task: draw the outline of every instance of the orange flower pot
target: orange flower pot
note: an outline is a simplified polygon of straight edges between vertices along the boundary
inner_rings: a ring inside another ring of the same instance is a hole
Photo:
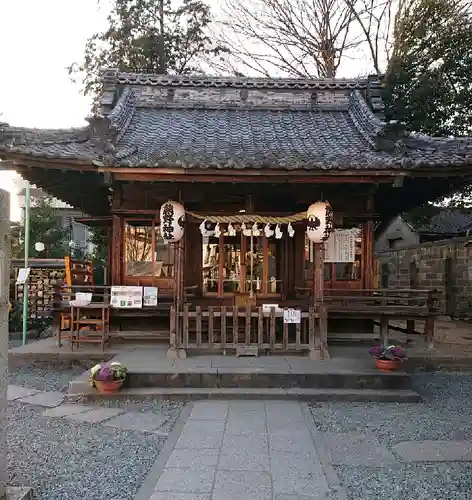
[[[387,372],[394,371],[398,370],[399,369],[401,365],[401,361],[397,360],[383,360],[377,359],[376,362],[376,367],[381,371]]]
[[[120,379],[116,381],[95,381],[95,383],[97,390],[101,393],[112,393],[118,391],[121,387],[123,383]]]

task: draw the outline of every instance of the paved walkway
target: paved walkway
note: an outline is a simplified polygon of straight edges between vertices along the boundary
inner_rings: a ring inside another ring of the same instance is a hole
[[[321,464],[319,451],[315,445],[317,441],[316,432],[307,406],[294,402],[266,402],[254,401],[210,402],[195,402],[191,412],[163,469],[154,472],[155,476],[154,490],[145,495],[141,490],[139,498],[151,500],[339,500],[347,498],[330,464]]]

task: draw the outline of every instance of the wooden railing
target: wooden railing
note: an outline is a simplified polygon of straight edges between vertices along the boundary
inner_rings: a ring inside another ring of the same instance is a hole
[[[238,347],[252,347],[263,350],[287,352],[296,351],[308,351],[313,352],[313,356],[323,358],[323,352],[327,351],[326,327],[325,315],[312,308],[301,312],[301,323],[285,323],[283,310],[277,312],[275,308],[266,311],[259,307],[239,307],[211,306],[207,308],[191,307],[187,303],[178,314],[175,309],[171,307],[171,346],[180,349],[214,349],[222,351],[228,349],[238,349]]]
[[[393,289],[374,289],[370,290],[364,289],[346,291],[345,293],[339,293],[339,291],[325,295],[324,302],[328,309],[328,313],[333,312],[345,314],[380,316],[384,315],[391,316],[412,316],[421,317],[433,315],[437,315],[439,310],[439,301],[440,293],[438,290],[418,289]]]
[[[436,290],[420,289],[394,289],[352,290],[347,294],[329,295],[324,298],[324,303],[327,309],[329,317],[348,318],[365,318],[379,321],[381,342],[386,347],[389,343],[388,337],[389,331],[389,320],[406,320],[407,326],[407,333],[413,333],[415,329],[415,321],[424,320],[424,339],[428,349],[433,349],[434,340],[435,318],[440,314],[439,309],[440,292]]]

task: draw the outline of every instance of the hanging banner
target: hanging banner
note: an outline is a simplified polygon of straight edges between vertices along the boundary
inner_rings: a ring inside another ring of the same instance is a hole
[[[111,286],[111,307],[116,308],[137,308],[141,309],[143,301],[143,288],[138,286]]]
[[[355,262],[356,240],[358,233],[358,229],[349,229],[347,230],[335,230],[328,239],[325,245],[325,262],[340,263]]]

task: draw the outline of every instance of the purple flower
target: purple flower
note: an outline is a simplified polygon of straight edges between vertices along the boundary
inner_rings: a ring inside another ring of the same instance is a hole
[[[106,365],[105,365],[100,368],[100,369],[96,377],[96,380],[103,381],[110,381],[114,380],[114,372],[110,366]]]
[[[375,357],[377,357],[381,355],[383,351],[383,347],[379,346],[374,346],[369,350],[369,354]]]
[[[402,347],[396,346],[382,347],[384,346],[376,346],[369,349],[369,354],[378,359],[385,360],[401,360],[406,359],[406,352]]]

